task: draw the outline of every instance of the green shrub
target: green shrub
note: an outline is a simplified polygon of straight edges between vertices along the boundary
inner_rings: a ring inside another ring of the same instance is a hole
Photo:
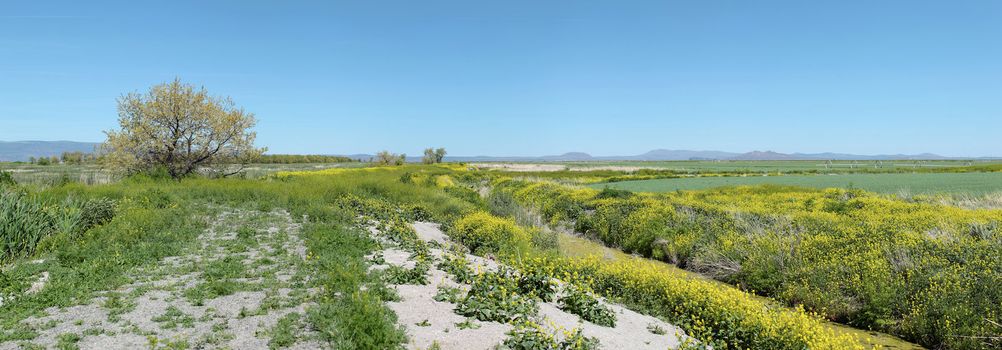
[[[13,177],[11,173],[7,171],[0,171],[0,188],[4,187],[5,186],[12,186],[16,185],[16,182]]]
[[[137,199],[138,203],[145,208],[156,209],[165,209],[174,206],[178,199],[169,193],[159,188],[152,188],[144,191],[142,193]]]
[[[80,219],[78,224],[81,231],[85,231],[95,226],[104,224],[112,220],[115,215],[116,209],[116,204],[114,200],[106,198],[93,198],[83,202]]]
[[[445,192],[452,196],[470,203],[478,204],[483,205],[483,200],[478,192],[472,189],[462,186],[449,186],[442,188]]]
[[[463,217],[456,221],[449,233],[452,239],[466,246],[472,251],[478,254],[486,254],[524,251],[530,245],[531,236],[510,219],[499,218],[485,212],[477,212]]]
[[[605,186],[602,190],[595,195],[595,199],[604,199],[611,198],[622,199],[626,199],[631,197],[634,195],[631,191],[606,187]]]
[[[501,273],[511,280],[515,281],[521,294],[534,297],[546,302],[552,301],[557,293],[557,286],[553,278],[552,274],[543,270],[531,269],[516,271],[509,269],[504,269]]]
[[[495,190],[489,193],[486,199],[487,207],[492,214],[503,217],[514,217],[519,210],[519,206],[509,191]]]
[[[559,234],[555,231],[545,228],[528,228],[530,234],[532,246],[541,250],[554,250],[559,248]]]

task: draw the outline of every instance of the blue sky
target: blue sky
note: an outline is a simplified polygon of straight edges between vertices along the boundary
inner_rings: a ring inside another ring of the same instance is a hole
[[[510,1],[5,1],[0,7],[0,140],[60,140],[101,141],[105,130],[116,126],[115,98],[177,77],[233,99],[258,117],[258,141],[275,153],[367,153],[385,149],[413,154],[428,146],[445,146],[453,155],[535,155],[582,151],[598,155],[633,155],[657,148],[737,151],[770,150],[785,152],[910,153],[929,152],[958,156],[1002,155],[1002,2],[998,1]]]

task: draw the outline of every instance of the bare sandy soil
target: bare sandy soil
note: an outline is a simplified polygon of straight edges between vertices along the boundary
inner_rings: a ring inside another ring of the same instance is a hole
[[[502,343],[513,327],[507,324],[474,320],[455,313],[456,305],[447,301],[433,300],[440,286],[464,288],[469,286],[454,281],[446,272],[432,266],[428,285],[399,285],[395,287],[402,301],[387,303],[397,315],[399,324],[406,329],[409,338],[408,349],[426,349],[435,345],[443,349],[493,349]],[[560,310],[555,302],[539,303],[539,312],[536,318],[537,323],[544,325],[557,334],[577,328],[581,328],[585,336],[598,338],[602,349],[654,349],[677,348],[681,340],[685,337],[680,329],[657,318],[640,314],[615,304],[600,301],[616,313],[617,321],[615,327],[604,327],[582,320],[578,316]],[[421,240],[448,243],[448,238],[435,223],[416,222],[412,224]],[[409,260],[409,255],[393,248],[387,248],[382,254],[386,265],[373,268],[385,268],[390,265],[414,266]],[[467,254],[466,258],[474,265],[474,270],[497,270],[501,264],[492,260]],[[446,254],[443,249],[432,248],[432,255],[439,259]],[[664,334],[654,334],[649,329],[654,327],[663,330]]]

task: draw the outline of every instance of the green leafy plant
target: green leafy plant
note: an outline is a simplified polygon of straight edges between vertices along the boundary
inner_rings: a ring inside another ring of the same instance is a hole
[[[461,254],[452,253],[443,256],[437,267],[450,275],[458,283],[472,283],[474,272],[470,266],[468,261],[465,256]]]
[[[503,273],[512,279],[516,281],[520,293],[538,298],[545,302],[549,302],[553,300],[557,293],[557,285],[551,274],[547,273],[542,270],[525,270],[517,271],[509,269],[504,269]]]
[[[428,272],[430,268],[430,264],[422,261],[417,263],[414,267],[409,269],[399,266],[391,266],[383,272],[384,280],[386,283],[399,285],[403,284],[426,285],[429,283],[427,277]]]
[[[475,320],[470,318],[468,318],[463,321],[458,323],[453,324],[460,330],[467,329],[477,329],[481,328],[481,325],[475,322]]]
[[[440,285],[438,288],[437,294],[433,297],[434,301],[456,303],[462,300],[462,295],[463,290],[459,288]]]
[[[457,305],[456,312],[462,315],[475,318],[482,321],[492,321],[505,323],[533,315],[537,312],[537,306],[533,298],[519,293],[517,284],[503,275],[496,273],[483,273],[476,276],[466,297]]]
[[[603,326],[610,327],[614,327],[616,322],[616,317],[614,312],[609,308],[604,306],[592,295],[579,287],[571,285],[567,285],[564,290],[565,294],[558,299],[560,309],[579,316],[585,320]]]
[[[654,323],[651,323],[647,325],[647,330],[653,334],[661,335],[665,335],[667,332],[664,328],[659,325]]]
[[[526,321],[518,323],[514,329],[508,333],[509,337],[505,339],[499,349],[508,350],[595,350],[599,349],[599,341],[595,338],[588,337],[584,336],[580,329],[564,332],[563,339],[559,339],[546,329],[535,322]]]

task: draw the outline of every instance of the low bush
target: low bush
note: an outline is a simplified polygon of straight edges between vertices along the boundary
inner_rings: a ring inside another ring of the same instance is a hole
[[[14,180],[13,175],[9,172],[0,170],[0,188],[1,188],[5,186],[12,186],[16,185],[16,181]]]
[[[510,269],[506,269],[502,272],[510,279],[516,281],[519,292],[525,295],[537,298],[545,302],[549,302],[553,300],[557,293],[557,282],[553,279],[553,275],[542,270],[529,269],[521,271],[515,271]]]
[[[450,237],[457,242],[466,246],[472,251],[478,254],[512,253],[526,250],[530,244],[531,236],[511,219],[498,218],[486,212],[477,212],[461,218],[454,223],[449,233]]]
[[[540,250],[555,250],[559,248],[559,233],[548,228],[537,228],[534,227],[525,229],[529,232],[531,239],[531,246]]]
[[[107,198],[93,198],[84,201],[81,210],[81,215],[79,225],[80,229],[84,231],[95,226],[104,224],[108,222],[115,216],[116,204],[114,200]]]

